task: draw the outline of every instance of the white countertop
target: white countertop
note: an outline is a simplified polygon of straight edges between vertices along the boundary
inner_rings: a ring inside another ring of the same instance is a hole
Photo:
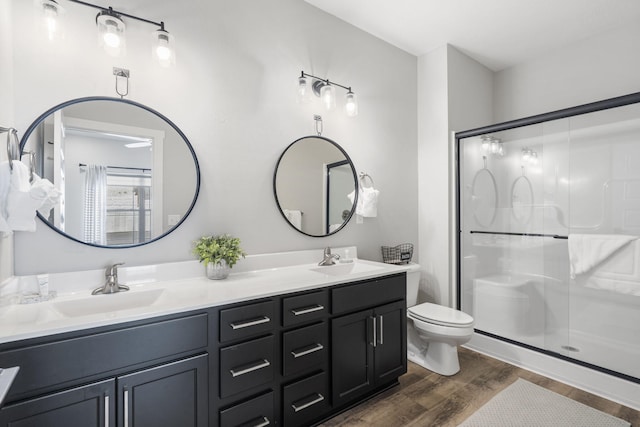
[[[318,267],[317,262],[282,266],[281,259],[270,255],[257,256],[243,268],[233,269],[229,277],[223,280],[211,280],[206,278],[203,266],[195,261],[154,266],[121,268],[120,282],[130,286],[130,291],[107,295],[91,295],[91,290],[100,285],[104,272],[96,269],[83,275],[51,275],[51,288],[59,294],[49,301],[30,304],[11,304],[0,307],[0,343],[4,343],[55,334],[144,319],[294,292],[314,289],[407,271],[411,269],[410,265],[397,266],[354,258],[352,263],[339,263],[334,266]],[[272,254],[285,256],[295,262],[304,261],[311,258],[318,260],[316,251],[302,251],[294,253]],[[272,261],[277,267],[246,270],[246,266],[266,267]],[[89,283],[77,284],[78,278]],[[355,248],[350,248],[352,254],[356,253]]]

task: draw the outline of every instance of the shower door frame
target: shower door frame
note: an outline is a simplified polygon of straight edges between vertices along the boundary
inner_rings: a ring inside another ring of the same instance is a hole
[[[621,96],[537,115],[454,133],[455,170],[455,201],[456,205],[455,242],[456,264],[455,268],[456,282],[456,301],[457,309],[460,310],[462,305],[462,257],[461,236],[462,232],[461,219],[461,193],[460,189],[461,179],[461,139],[538,124],[545,122],[567,118],[584,114],[640,103],[640,92]],[[640,379],[596,365],[524,343],[474,328],[476,333],[496,339],[563,360],[570,362],[636,383],[640,383]],[[519,233],[505,233],[521,236],[542,236],[538,234]]]

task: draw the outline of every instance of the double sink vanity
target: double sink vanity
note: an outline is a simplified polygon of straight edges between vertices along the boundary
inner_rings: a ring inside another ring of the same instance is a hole
[[[406,272],[409,268],[359,260],[355,246],[336,250],[341,262],[325,266],[331,251],[314,250],[247,256],[224,281],[207,280],[203,266],[196,261],[121,267],[118,281],[115,264],[103,270],[16,277],[0,286],[0,369],[0,393],[0,426],[166,427],[207,426],[304,426],[316,424],[392,385],[407,369],[406,338]],[[194,150],[186,136],[171,120],[149,107],[123,98],[91,97],[66,101],[41,114],[26,131],[19,148],[30,155],[32,170],[60,189],[60,201],[37,217],[64,238],[98,248],[125,249],[153,243],[175,230],[191,213],[200,191],[200,168]],[[284,150],[277,163],[273,178],[274,200],[284,219],[295,231],[308,236],[325,237],[343,230],[355,212],[359,185],[355,167],[343,147],[319,134],[297,139]],[[91,194],[108,193],[106,206],[92,208]],[[25,301],[24,290],[36,288],[42,292]],[[18,370],[5,396],[7,378],[2,372],[14,374]],[[129,221],[108,221],[109,215],[127,217]],[[132,193],[137,204],[128,207]]]
[[[358,259],[329,266],[317,266],[322,250],[248,256],[225,281],[211,281],[204,276],[203,266],[195,261],[120,269],[120,280],[131,290],[108,295],[91,295],[91,290],[104,281],[104,271],[96,271],[50,275],[50,285],[59,295],[46,302],[0,306],[0,367],[21,367],[0,411],[0,426],[59,425],[106,426],[302,426],[315,424],[394,384],[406,370],[406,268]],[[357,254],[353,246],[337,252]]]

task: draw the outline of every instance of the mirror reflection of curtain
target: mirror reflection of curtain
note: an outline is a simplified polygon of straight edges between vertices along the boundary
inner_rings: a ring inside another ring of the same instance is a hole
[[[106,244],[106,225],[107,203],[107,167],[98,165],[87,165],[85,173],[84,206],[84,241],[89,243],[101,245]]]

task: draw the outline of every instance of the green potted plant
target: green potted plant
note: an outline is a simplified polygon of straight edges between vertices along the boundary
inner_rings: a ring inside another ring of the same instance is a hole
[[[236,263],[240,257],[244,258],[246,254],[240,246],[240,239],[231,236],[227,234],[212,236],[204,236],[197,240],[194,247],[193,252],[205,266],[207,277],[210,279],[225,279],[229,274],[230,270]]]

